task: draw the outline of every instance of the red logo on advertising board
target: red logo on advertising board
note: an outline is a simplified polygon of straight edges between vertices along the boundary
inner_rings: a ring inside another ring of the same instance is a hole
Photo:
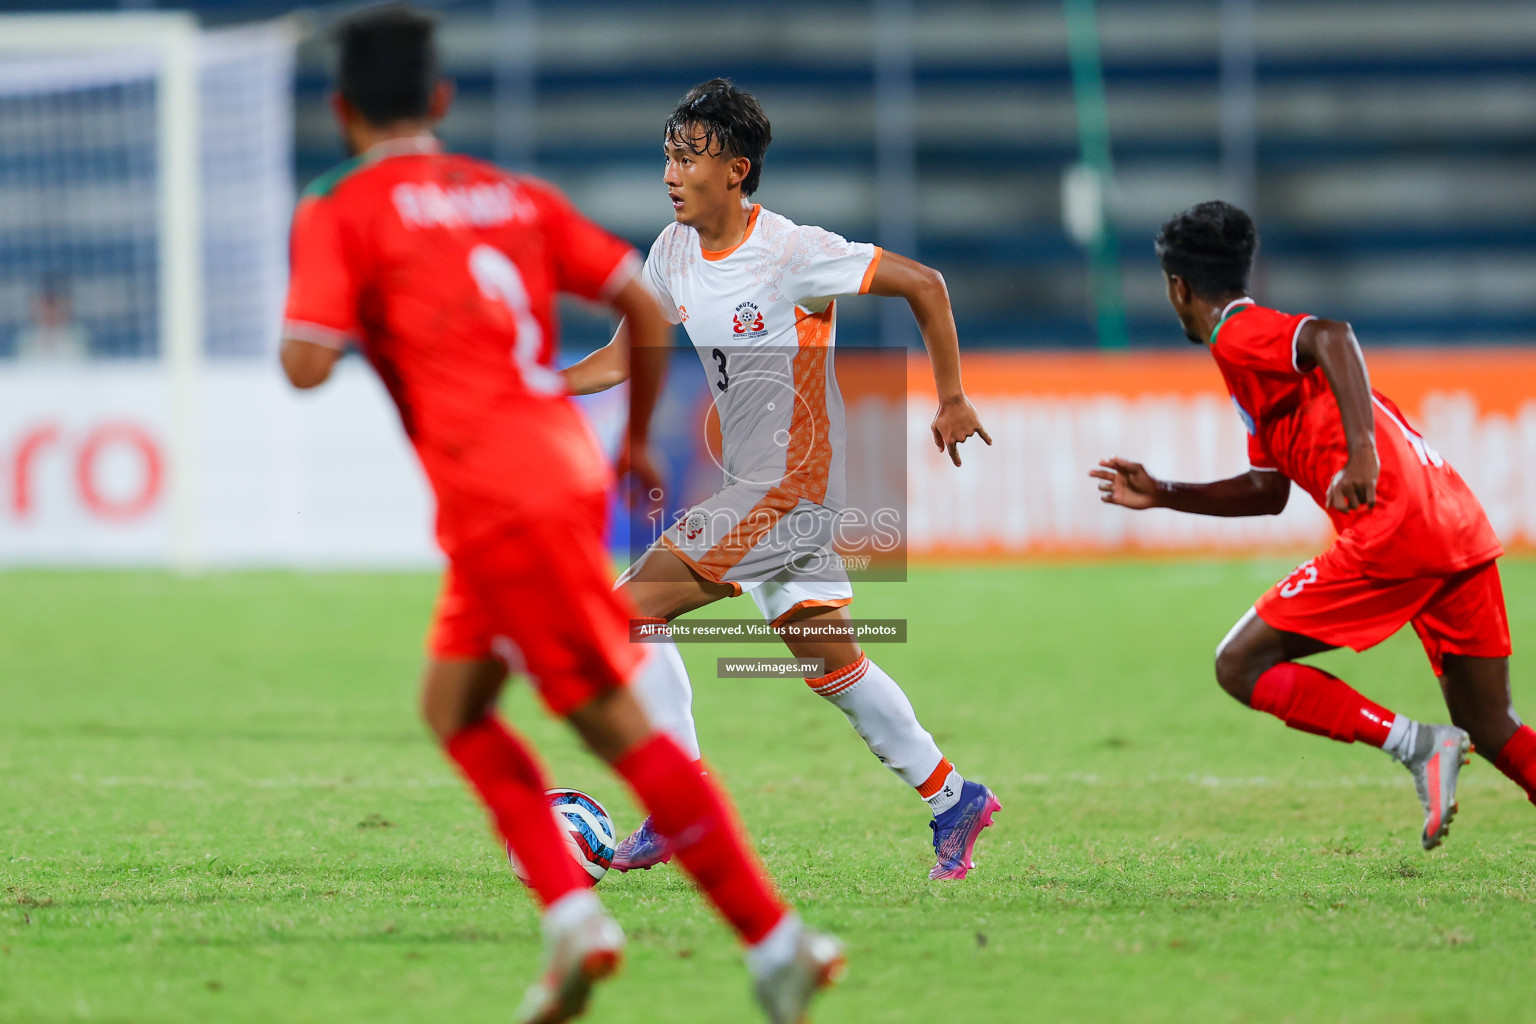
[[[160,442],[146,429],[135,423],[119,421],[100,423],[71,443],[58,423],[45,421],[22,431],[12,448],[10,461],[10,510],[15,519],[29,519],[39,510],[35,488],[39,462],[46,458],[62,456],[71,460],[76,494],[84,508],[95,518],[116,522],[133,521],[151,512],[163,494],[165,479],[165,463]],[[133,482],[126,487],[119,481],[108,482],[107,463],[116,463],[119,467],[134,466]]]

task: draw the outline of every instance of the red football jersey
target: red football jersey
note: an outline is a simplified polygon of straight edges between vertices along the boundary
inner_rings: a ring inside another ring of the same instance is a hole
[[[472,159],[441,153],[434,139],[425,136],[384,143],[317,180],[302,197],[294,216],[284,336],[340,348],[354,341],[376,369],[393,399],[438,498],[438,537],[446,550],[524,510],[551,505],[550,498],[607,486],[609,470],[550,363],[556,351],[556,292],[564,291],[595,301],[609,299],[641,266],[631,247],[585,219],[554,187]]]
[[[1327,512],[1338,535],[1337,548],[1357,559],[1365,575],[1389,579],[1452,573],[1493,559],[1504,553],[1479,502],[1461,477],[1429,446],[1390,399],[1373,390],[1375,436],[1381,465],[1375,507],[1340,514],[1325,505],[1328,488],[1349,457],[1339,408],[1320,366],[1303,372],[1298,368],[1295,346],[1302,325],[1314,316],[1287,314],[1248,303],[1233,307],[1212,335],[1211,350],[1249,434],[1249,457],[1252,468],[1280,472],[1303,488]]]

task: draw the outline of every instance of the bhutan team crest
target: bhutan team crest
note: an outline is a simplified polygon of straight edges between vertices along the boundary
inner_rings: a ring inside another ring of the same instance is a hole
[[[681,524],[681,532],[687,541],[693,541],[702,536],[708,523],[708,514],[701,509],[694,509],[689,512]]]
[[[733,334],[740,338],[753,338],[765,336],[766,330],[763,315],[757,306],[748,300],[737,305],[733,318]]]

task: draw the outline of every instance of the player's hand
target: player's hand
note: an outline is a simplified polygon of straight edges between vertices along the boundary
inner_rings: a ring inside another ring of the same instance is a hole
[[[1158,482],[1141,464],[1117,457],[1099,461],[1100,469],[1091,470],[1089,475],[1100,481],[1099,486],[1102,502],[1134,509],[1145,509],[1157,506]]]
[[[1336,474],[1330,484],[1326,498],[1328,507],[1339,512],[1351,512],[1364,507],[1374,508],[1376,501],[1376,491],[1380,468],[1379,459],[1373,447],[1369,451],[1361,450],[1351,456],[1345,467]]]
[[[649,511],[662,506],[664,487],[664,478],[657,467],[658,463],[653,450],[647,441],[636,441],[627,437],[616,461],[615,471],[623,486],[624,477],[629,476],[629,485],[623,488],[627,506],[632,509],[638,506]]]
[[[942,451],[947,449],[950,458],[956,467],[962,465],[958,450],[958,445],[974,434],[980,437],[989,447],[993,442],[981,424],[978,413],[967,397],[963,396],[942,402],[931,426],[932,435],[937,448]]]

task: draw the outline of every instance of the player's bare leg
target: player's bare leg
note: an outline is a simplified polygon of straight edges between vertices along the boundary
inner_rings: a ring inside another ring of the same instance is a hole
[[[542,926],[546,943],[546,963],[541,979],[530,988],[516,1018],[525,1024],[554,1024],[574,1018],[584,1010],[594,983],[618,970],[625,936],[615,922],[607,916],[566,850],[546,799],[547,780],[531,749],[493,713],[508,673],[503,663],[492,659],[433,659],[426,669],[421,698],[422,716],[479,795],[508,849],[517,854],[534,892],[544,907]]]
[[[624,574],[619,581],[642,616],[670,619],[736,594],[736,590],[728,584],[717,583],[700,575],[668,548],[658,544],[648,549]]]
[[[662,628],[675,617],[735,594],[734,588],[703,578],[667,548],[657,544],[644,553],[619,581],[643,620]],[[679,651],[670,638],[646,642],[647,654],[630,685],[653,725],[670,735],[694,761],[699,759],[700,751],[691,711],[692,689]],[[672,851],[649,818],[617,847],[612,866],[621,872],[649,868],[671,860]]]
[[[1446,705],[1453,723],[1467,732],[1479,751],[1490,760],[1496,759],[1499,752],[1523,725],[1513,708],[1507,658],[1488,658],[1446,654],[1443,658],[1443,672],[1439,679]]]
[[[459,660],[434,659],[429,661],[425,670],[420,698],[420,709],[422,718],[440,741],[445,743],[454,735],[492,713],[504,687],[508,671],[501,662],[493,659]]]
[[[672,552],[657,544],[645,553],[618,581],[644,621],[663,627],[678,616],[735,594],[733,587],[705,579]],[[677,646],[669,639],[647,641],[648,656],[630,685],[653,724],[669,734],[695,759],[699,759],[699,748],[691,711],[691,686]]]
[[[797,658],[823,660],[824,675],[806,681],[813,691],[838,708],[880,761],[919,794],[932,809],[933,844],[937,861],[928,877],[935,879],[962,879],[973,866],[972,853],[983,829],[991,825],[994,814],[1002,807],[992,792],[979,782],[965,780],[944,755],[918,720],[906,694],[884,670],[867,657],[853,638],[805,639],[795,636],[792,629],[780,628],[782,640]],[[847,607],[821,608],[807,607],[791,614],[784,626],[827,624],[847,626],[852,622]]]
[[[825,675],[806,681],[814,691],[839,708],[876,756],[931,805],[937,862],[929,877],[963,878],[972,865],[972,851],[982,829],[989,825],[1000,804],[986,787],[963,779],[918,722],[909,700],[891,677],[865,656],[853,640],[807,641],[784,638],[795,657],[823,659]],[[660,623],[734,594],[735,588],[703,578],[673,552],[659,545],[648,550],[620,581],[644,618]],[[674,644],[656,643],[636,679],[635,690],[650,716],[675,739],[692,741],[694,756],[698,755],[691,713],[691,689]],[[671,857],[649,819],[619,845],[612,865],[619,870],[646,869]],[[848,623],[847,608],[806,608],[794,614],[794,621]]]
[[[532,749],[494,714],[494,709],[508,673],[504,665],[495,659],[431,659],[425,671],[420,707],[424,719],[487,806],[497,831],[524,866],[532,889],[546,909],[570,894],[585,890],[588,885],[567,854],[553,817],[547,813],[547,779]]]
[[[1277,630],[1267,624],[1250,609],[1235,625],[1217,648],[1215,666],[1217,681],[1227,693],[1245,705],[1251,705],[1256,684],[1263,674],[1277,665],[1332,650],[1332,646],[1302,635]]]
[[[622,688],[607,691],[568,715],[567,720],[593,754],[613,766],[629,751],[652,738],[657,731],[630,689]]]
[[[1521,787],[1536,804],[1536,732],[1524,724],[1513,708],[1509,677],[1508,658],[1444,654],[1440,684],[1452,722],[1469,734],[1478,751]]]
[[[779,898],[745,838],[723,793],[669,737],[652,726],[635,696],[627,687],[606,691],[567,717],[595,754],[609,762],[628,783],[682,863],[749,948],[746,960],[755,980],[755,993],[771,1022],[798,1022],[816,991],[838,980],[844,965],[843,946],[836,938],[809,930]]]
[[[677,616],[734,595],[733,587],[706,579],[670,551],[658,544],[643,554],[618,581],[643,620],[663,626]],[[649,656],[631,684],[652,723],[669,734],[697,761],[699,748],[691,712],[691,687],[677,647],[671,640],[648,641]]]
[[[1370,701],[1334,675],[1295,660],[1331,650],[1332,646],[1316,639],[1275,629],[1250,610],[1233,628],[1217,649],[1215,664],[1218,682],[1230,695],[1255,709],[1273,714],[1293,728],[1345,742],[1366,742],[1383,749],[1410,770],[1426,815],[1420,843],[1430,850],[1444,839],[1456,810],[1456,786],[1460,769],[1470,754],[1470,739],[1459,727],[1419,723]]]
[[[545,905],[546,967],[542,979],[530,989],[517,1019],[528,1024],[554,1024],[577,1017],[584,1010],[594,983],[618,970],[624,934],[602,909],[561,842],[544,795],[547,785],[530,752],[492,713],[507,671],[495,660],[433,660],[427,670],[421,702],[424,717],[482,796],[506,842],[523,863],[532,887]],[[840,943],[805,928],[776,895],[740,831],[722,793],[670,739],[657,732],[628,688],[603,692],[567,718],[595,754],[612,764],[673,840],[679,858],[749,947],[748,956],[760,993],[790,994],[791,1002],[803,1008],[815,990],[834,980],[843,963]],[[564,891],[549,879],[562,871],[570,877]]]

